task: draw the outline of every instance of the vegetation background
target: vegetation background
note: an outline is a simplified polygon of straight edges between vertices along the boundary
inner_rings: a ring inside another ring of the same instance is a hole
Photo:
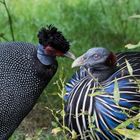
[[[140,18],[134,15],[140,14],[140,0],[27,0],[0,0],[0,42],[16,40],[17,41],[21,41],[30,42],[37,45],[38,44],[37,35],[38,30],[43,26],[47,25],[52,24],[59,28],[70,41],[71,43],[71,51],[78,56],[83,53],[87,50],[92,47],[99,46],[105,47],[115,52],[122,51],[127,51],[124,47],[127,43],[137,44],[140,40]],[[73,62],[65,58],[59,58],[59,68],[55,76],[47,87],[42,94],[32,112],[27,116],[11,138],[11,140],[45,140],[43,139],[52,140],[59,140],[63,139],[61,136],[56,138],[56,137],[51,136],[52,125],[54,125],[53,120],[51,113],[46,107],[57,110],[61,109],[61,100],[57,93],[58,89],[55,83],[61,77],[65,77],[67,81],[75,70],[71,70],[71,63]],[[9,12],[12,20],[12,24],[9,23],[9,19],[6,10],[7,7]],[[12,37],[10,25],[13,27],[13,37]]]

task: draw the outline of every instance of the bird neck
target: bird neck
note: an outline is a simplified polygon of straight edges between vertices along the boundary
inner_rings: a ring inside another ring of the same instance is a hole
[[[98,81],[102,82],[103,81],[110,77],[116,70],[118,68],[114,67],[112,68],[105,66],[107,67],[101,66],[103,67],[100,67],[96,68],[98,67],[94,68],[92,67],[88,68],[88,70],[94,77],[98,79]]]
[[[37,57],[42,64],[45,65],[51,65],[55,63],[56,61],[56,57],[54,56],[47,55],[44,51],[44,49],[42,45],[40,43],[37,48]]]

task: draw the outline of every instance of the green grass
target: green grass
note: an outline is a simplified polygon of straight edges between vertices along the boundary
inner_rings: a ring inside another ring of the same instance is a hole
[[[52,24],[58,27],[71,42],[71,51],[78,56],[87,50],[92,47],[99,46],[105,47],[115,52],[120,51],[126,51],[123,45],[130,43],[136,44],[140,39],[140,19],[134,19],[128,18],[132,15],[140,13],[140,7],[139,9],[140,1],[138,0],[87,0],[27,0],[29,1],[21,0],[6,0],[11,15],[13,20],[13,24],[15,39],[16,41],[20,41],[31,42],[34,44],[38,43],[37,37],[37,33],[40,27]],[[45,106],[53,107],[57,110],[61,106],[59,96],[55,93],[58,91],[57,87],[54,83],[59,77],[61,75],[65,74],[67,81],[75,70],[70,69],[72,61],[65,58],[58,58],[59,63],[59,67],[57,73],[49,84],[44,92],[41,96],[39,100],[39,108],[35,107],[33,112],[29,114],[29,115],[21,125],[18,130],[15,134],[13,139],[18,139],[23,136],[22,133],[28,134],[29,131],[24,131],[29,127],[36,135],[36,130],[45,127],[49,126],[48,130],[51,129],[51,123],[52,117],[50,113],[45,110],[42,112],[45,112],[40,115],[35,113],[38,109],[41,113]],[[12,40],[9,28],[9,24],[6,12],[4,6],[0,3],[0,33],[4,33],[4,37],[10,41]],[[47,123],[45,118],[49,118],[47,117],[51,118]],[[27,122],[31,119],[32,124]],[[4,39],[0,38],[0,41],[5,41]],[[33,124],[34,128],[31,127]],[[50,139],[46,137],[45,139]]]

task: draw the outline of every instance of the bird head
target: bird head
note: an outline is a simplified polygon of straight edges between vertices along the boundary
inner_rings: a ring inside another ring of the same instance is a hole
[[[103,69],[103,67],[114,67],[116,64],[116,58],[115,54],[114,54],[105,48],[104,48],[98,47],[100,48],[92,48],[90,49],[85,53],[76,59],[74,61],[72,64],[72,68],[74,67],[83,66],[88,67],[92,67],[96,69]]]
[[[55,27],[51,25],[49,25],[49,27],[48,25],[46,29],[45,27],[41,28],[41,29],[38,34],[39,43],[43,46],[44,51],[47,55],[54,56],[64,56],[68,57],[72,59],[75,59],[75,57],[72,53],[68,51],[70,47],[69,43],[63,35],[62,32],[58,31],[59,30]]]

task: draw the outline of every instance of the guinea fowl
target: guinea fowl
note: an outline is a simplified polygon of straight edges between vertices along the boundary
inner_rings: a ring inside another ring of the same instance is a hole
[[[86,52],[86,53],[79,57],[73,62],[72,67],[81,66],[79,70],[73,75],[71,79],[66,86],[66,90],[67,92],[64,98],[66,101],[65,111],[66,113],[65,118],[66,126],[70,128],[71,132],[73,130],[78,134],[78,139],[87,140],[123,140],[124,136],[112,131],[113,129],[126,120],[138,114],[139,112],[138,108],[140,107],[140,94],[139,85],[137,81],[140,80],[140,52],[133,52],[119,53],[115,54],[104,48],[92,48]],[[133,129],[135,128],[133,124],[127,126],[128,129]],[[116,98],[115,97],[116,90],[120,97]],[[116,87],[117,84],[119,88],[115,88]]]
[[[74,59],[74,55],[72,53],[68,52],[69,48],[69,43],[64,37],[60,31],[58,31],[56,27],[50,25],[48,28],[43,28],[39,31],[38,36],[39,40],[39,44],[36,48],[33,44],[21,42],[16,42],[0,43],[0,100],[0,140],[7,140],[18,126],[23,119],[32,109],[43,90],[55,74],[57,69],[57,65],[56,56],[66,56]]]

